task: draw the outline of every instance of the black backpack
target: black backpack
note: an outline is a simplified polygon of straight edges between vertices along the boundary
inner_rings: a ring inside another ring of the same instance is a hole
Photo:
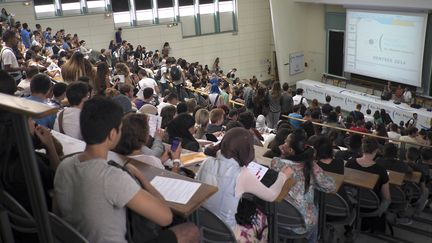
[[[154,77],[155,81],[160,81],[162,77],[162,75],[161,70],[163,66],[161,66]]]
[[[181,78],[180,70],[176,67],[178,66],[174,66],[170,68],[170,75],[173,82],[176,81],[180,80]]]

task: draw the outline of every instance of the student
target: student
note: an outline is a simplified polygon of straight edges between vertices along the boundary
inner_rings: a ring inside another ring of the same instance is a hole
[[[293,109],[293,113],[290,113],[289,116],[290,117],[302,119],[303,118],[301,114],[300,113],[300,106],[298,105],[294,105]],[[289,119],[291,125],[293,129],[297,129],[300,128],[302,121],[295,120],[293,119]]]
[[[182,144],[182,148],[197,152],[201,150],[200,145],[196,140],[193,135],[195,134],[195,121],[193,117],[186,113],[184,113],[176,116],[172,121],[168,123],[167,128],[169,139],[169,143],[172,143],[173,140],[178,138],[181,139]]]
[[[52,89],[52,84],[50,79],[47,75],[43,74],[37,74],[32,78],[30,86],[31,94],[28,98],[27,96],[26,99],[42,103],[47,104],[47,99]],[[45,126],[47,128],[52,129],[56,118],[55,114],[51,115],[49,115],[39,119],[33,119],[35,120],[37,124]]]
[[[143,90],[146,88],[152,88],[155,95],[159,95],[159,88],[155,80],[151,78],[148,77],[148,74],[146,70],[142,69],[140,69],[138,73],[139,76],[141,80],[138,83],[138,88],[139,90],[137,94],[138,98],[143,99]]]
[[[415,203],[415,213],[420,213],[424,208],[426,204],[429,194],[429,190],[426,185],[430,178],[429,167],[425,163],[431,164],[432,160],[432,149],[428,148],[423,149],[420,154],[420,150],[414,147],[410,147],[407,151],[406,158],[406,162],[409,167],[413,170],[421,173],[420,185],[421,191],[421,195],[419,199]],[[421,158],[421,161],[418,160]]]
[[[195,125],[197,129],[195,134],[195,138],[200,139],[206,139],[207,129],[207,127],[209,123],[209,113],[207,109],[199,109],[195,114]]]
[[[179,171],[180,162],[181,146],[178,146],[176,150],[172,152],[170,150],[166,150],[164,154],[159,158],[151,155],[147,155],[142,152],[142,147],[147,144],[149,136],[149,130],[148,117],[144,114],[129,114],[123,117],[122,121],[121,136],[119,142],[113,151],[124,156],[161,169],[165,169],[164,165],[170,165],[173,169],[173,171]]]
[[[249,131],[243,128],[231,128],[225,135],[220,144],[220,149],[215,158],[209,158],[204,161],[197,174],[197,179],[201,181],[218,187],[219,191],[206,201],[204,205],[212,212],[220,218],[233,230],[238,241],[251,236],[246,236],[241,227],[236,222],[237,207],[241,198],[244,193],[250,193],[266,201],[274,201],[280,192],[285,182],[291,175],[292,171],[285,166],[281,169],[275,182],[272,186],[268,188],[257,179],[255,175],[249,172],[247,165],[254,159],[255,155],[252,136]],[[252,242],[256,242],[256,239],[247,238]]]
[[[223,125],[225,114],[224,110],[220,108],[216,108],[211,110],[209,115],[210,117],[210,123],[207,127],[207,133],[214,133],[219,132],[223,130]]]
[[[54,98],[50,99],[50,105],[51,105],[57,108],[62,109],[63,107],[62,101],[66,98],[66,94],[67,84],[62,82],[60,82],[53,85],[53,97]]]
[[[349,115],[353,118],[354,122],[358,121],[359,120],[364,120],[364,115],[361,111],[362,105],[357,103],[356,108],[353,112],[352,110]]]
[[[1,69],[5,70],[7,72],[13,77],[17,84],[18,84],[22,77],[21,71],[26,71],[28,69],[24,67],[20,67],[19,62],[18,64],[17,58],[13,50],[17,48],[18,46],[18,39],[15,32],[12,30],[7,30],[3,33],[2,37],[2,41],[3,40],[5,44],[0,53],[1,67]]]
[[[399,139],[401,135],[398,131],[398,125],[393,123],[393,124],[390,125],[390,131],[387,133],[389,138],[397,140]]]
[[[335,192],[335,182],[332,178],[324,174],[323,170],[314,162],[314,156],[315,150],[311,147],[306,145],[306,134],[303,129],[297,129],[290,134],[280,148],[282,154],[281,158],[274,158],[271,163],[273,168],[277,169],[287,164],[293,171],[293,179],[297,182],[291,189],[285,199],[299,211],[305,220],[305,227],[288,228],[296,234],[304,234],[308,233],[307,240],[311,243],[317,242],[318,224],[318,209],[314,203],[314,194],[315,190],[326,192]]]
[[[177,105],[178,101],[178,96],[174,93],[169,93],[157,107],[158,109],[158,114],[161,114],[161,110],[166,106],[167,106],[171,105],[175,107]]]
[[[289,88],[289,84],[288,83],[284,83],[282,86],[283,91],[281,99],[282,99],[281,112],[282,115],[287,115],[292,112],[293,102],[292,94]]]
[[[84,104],[88,99],[90,94],[89,91],[89,87],[87,83],[77,81],[72,83],[67,87],[66,94],[70,107],[66,107],[58,113],[57,117],[54,124],[54,130],[80,140],[82,140],[81,130],[79,122],[81,110]]]
[[[332,110],[333,112],[333,106],[330,105],[331,100],[331,96],[327,95],[325,99],[326,101],[327,102],[323,105],[321,109],[323,114],[327,116]]]
[[[121,119],[123,115],[122,108],[108,98],[95,97],[84,104],[81,115],[80,122],[83,138],[87,145],[84,152],[68,158],[61,163],[56,173],[54,183],[55,191],[61,217],[82,234],[88,241],[96,243],[127,243],[126,234],[126,207],[160,226],[169,226],[172,222],[172,213],[161,195],[135,167],[129,164],[125,165],[126,169],[142,183],[143,188],[126,172],[107,163],[108,151],[114,148],[120,139],[121,131]],[[177,226],[161,231],[155,240],[161,242],[198,242],[198,233],[196,227],[189,224]]]
[[[265,140],[264,139],[261,135],[255,128],[255,124],[256,124],[254,116],[252,112],[247,112],[244,112],[239,115],[239,121],[243,126],[245,129],[249,130],[252,135],[253,135],[253,139],[254,145],[260,146],[261,147],[263,146],[261,141]]]
[[[386,227],[384,214],[388,207],[391,201],[390,195],[389,182],[389,177],[386,169],[375,163],[374,159],[378,151],[379,146],[377,140],[369,137],[365,137],[362,141],[362,149],[363,153],[362,157],[358,158],[353,158],[348,161],[345,166],[348,168],[350,168],[378,175],[379,177],[377,182],[373,189],[375,193],[380,199],[381,203],[378,209],[378,216],[374,217],[367,217],[362,219],[362,229],[374,231],[385,232],[385,227]]]
[[[276,125],[279,120],[281,113],[282,95],[281,86],[279,82],[274,82],[272,86],[272,88],[269,93],[269,111],[266,117],[267,119],[268,127],[272,129],[273,129],[277,126]]]
[[[388,170],[394,171],[402,173],[406,173],[412,170],[404,163],[398,159],[397,160],[398,154],[398,148],[395,144],[391,143],[388,143],[384,145],[384,150],[383,157],[380,157],[375,160],[376,163],[384,168]]]
[[[352,133],[354,134],[351,134],[348,140],[348,143],[344,143],[347,144],[348,150],[343,151],[339,151],[335,154],[335,158],[339,158],[345,161],[346,161],[353,158],[358,158],[362,156],[362,135]]]

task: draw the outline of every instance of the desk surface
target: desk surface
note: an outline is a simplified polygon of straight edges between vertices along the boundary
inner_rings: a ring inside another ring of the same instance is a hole
[[[378,181],[379,175],[370,173],[345,167],[344,176],[344,183],[346,183],[353,186],[360,187],[368,189],[373,189]]]
[[[324,171],[325,174],[333,178],[335,181],[336,188],[335,193],[338,191],[339,191],[341,185],[343,184],[345,176],[340,174]]]
[[[415,171],[411,172],[413,173],[406,173],[404,179],[406,181],[410,182],[419,183],[421,178],[421,172]]]
[[[23,98],[5,94],[0,93],[0,109],[36,118],[41,118],[56,113],[57,109],[48,105],[34,101],[28,100]]]
[[[199,182],[201,185],[197,191],[189,201],[187,204],[182,204],[170,202],[166,202],[169,207],[177,214],[181,216],[186,218],[190,215],[197,209],[209,198],[218,191],[218,188],[204,183]],[[179,179],[196,182],[198,182],[190,178],[182,176],[178,174],[165,170],[160,169],[143,163],[138,161],[132,160],[132,164],[136,166],[146,177],[148,180],[152,180],[156,176],[161,176]]]
[[[398,172],[394,171],[388,170],[389,179],[389,183],[394,185],[401,186],[402,186],[403,183],[405,178],[405,174],[403,173]]]

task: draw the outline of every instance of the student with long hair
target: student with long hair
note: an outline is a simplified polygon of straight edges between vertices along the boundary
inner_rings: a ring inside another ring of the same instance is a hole
[[[105,89],[111,87],[109,77],[110,71],[107,63],[105,62],[101,62],[97,65],[96,76],[95,74],[95,79],[92,85],[94,90],[96,94],[104,95],[105,91]]]
[[[61,72],[63,79],[64,82],[68,83],[76,81],[81,77],[84,76],[90,76],[91,74],[86,72],[90,69],[86,68],[85,59],[83,54],[79,52],[75,52],[68,61],[61,66]]]
[[[279,82],[274,82],[270,91],[269,98],[269,111],[266,118],[267,118],[267,124],[269,128],[273,129],[277,126],[276,125],[279,120],[281,113],[282,95],[282,91],[281,86]]]
[[[286,180],[291,177],[292,171],[287,167],[283,167],[272,186],[267,187],[258,180],[247,168],[248,164],[254,159],[255,155],[252,134],[244,128],[237,127],[231,129],[226,133],[221,142],[216,149],[216,158],[210,157],[203,162],[197,174],[197,179],[201,181],[218,187],[219,191],[206,201],[204,205],[212,212],[222,219],[235,233],[236,238],[238,242],[258,242],[257,235],[250,234],[255,228],[267,223],[263,213],[257,213],[252,223],[254,228],[250,230],[246,227],[238,225],[236,219],[237,209],[241,198],[244,193],[250,193],[266,201],[274,201],[280,192]],[[263,232],[262,238],[265,239],[265,233]],[[260,232],[261,228],[255,230]],[[265,231],[265,228],[261,230]]]
[[[280,146],[281,154],[282,154],[281,158],[274,158],[272,161],[272,167],[278,169],[287,164],[293,171],[293,177],[296,183],[285,198],[292,205],[301,213],[305,221],[305,227],[301,227],[289,228],[296,234],[303,234],[308,233],[308,242],[313,243],[317,242],[318,222],[318,209],[314,203],[314,191],[319,190],[325,192],[331,192],[335,191],[335,182],[332,178],[324,174],[323,170],[314,162],[314,158],[315,150],[306,144],[307,136],[303,129],[298,129],[294,131],[286,138],[285,143]]]

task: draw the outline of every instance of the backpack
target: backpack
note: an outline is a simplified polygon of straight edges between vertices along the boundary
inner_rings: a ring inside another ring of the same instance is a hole
[[[161,66],[154,77],[155,81],[160,81],[162,77],[162,68],[165,66]]]
[[[170,75],[173,82],[178,81],[182,78],[181,77],[180,70],[176,67],[178,66],[174,66],[170,68]]]

